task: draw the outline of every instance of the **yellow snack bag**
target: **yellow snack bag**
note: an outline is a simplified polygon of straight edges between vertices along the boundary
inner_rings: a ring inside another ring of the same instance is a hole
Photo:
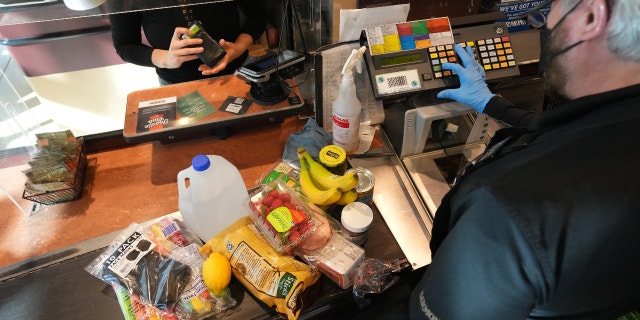
[[[305,289],[314,284],[321,276],[320,272],[292,256],[279,253],[266,241],[253,223],[252,219],[248,216],[240,219],[210,240],[201,248],[200,252],[208,255],[214,252],[219,252],[229,258],[234,276],[256,297],[269,306],[273,307],[283,316],[291,320],[298,319],[303,305],[301,295]]]

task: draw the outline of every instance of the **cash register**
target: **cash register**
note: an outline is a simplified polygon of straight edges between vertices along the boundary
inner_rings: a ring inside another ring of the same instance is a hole
[[[362,32],[361,43],[368,48],[365,57],[374,96],[385,103],[385,118],[383,128],[432,219],[444,195],[449,190],[458,169],[482,153],[495,127],[487,116],[477,113],[468,106],[458,102],[439,99],[435,95],[442,89],[459,87],[459,80],[456,74],[441,67],[444,62],[459,62],[454,50],[454,44],[473,47],[476,58],[484,69],[488,83],[514,78],[520,75],[517,52],[513,50],[511,35],[504,23],[498,22],[503,13],[491,13],[457,18],[435,18],[367,28]]]

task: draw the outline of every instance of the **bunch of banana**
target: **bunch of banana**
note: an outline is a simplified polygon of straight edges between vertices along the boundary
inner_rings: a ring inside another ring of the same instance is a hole
[[[300,161],[300,168],[299,181],[302,192],[311,202],[317,205],[324,206],[334,204],[344,205],[356,201],[358,194],[354,189],[358,181],[357,175],[355,171],[349,171],[343,175],[336,175],[329,171],[323,166],[313,159],[307,151],[301,146],[298,150],[298,157]]]

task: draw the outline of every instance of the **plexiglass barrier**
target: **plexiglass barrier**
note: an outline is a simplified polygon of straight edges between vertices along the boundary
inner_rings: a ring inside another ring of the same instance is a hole
[[[22,173],[21,168],[26,165],[30,157],[35,151],[35,134],[44,130],[42,123],[47,123],[36,118],[27,105],[28,100],[34,97],[31,95],[21,96],[8,78],[4,71],[0,69],[0,177],[0,201],[12,203],[18,210],[27,215],[31,214],[35,211],[34,204],[21,198],[23,190],[16,181],[26,181],[26,177]]]

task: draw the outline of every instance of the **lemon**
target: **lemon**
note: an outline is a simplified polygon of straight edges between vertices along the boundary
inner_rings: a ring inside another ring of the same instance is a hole
[[[224,255],[218,252],[213,252],[208,257],[203,264],[202,271],[203,280],[206,286],[212,291],[214,295],[219,296],[224,295],[226,289],[231,279],[231,274],[232,274],[230,262]]]

